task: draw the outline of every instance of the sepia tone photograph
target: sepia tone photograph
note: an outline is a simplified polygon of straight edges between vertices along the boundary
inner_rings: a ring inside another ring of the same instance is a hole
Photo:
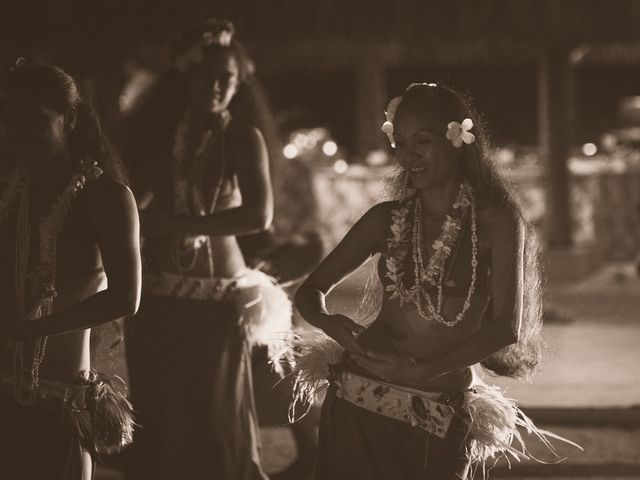
[[[640,480],[640,0],[0,0],[0,479],[15,480]]]

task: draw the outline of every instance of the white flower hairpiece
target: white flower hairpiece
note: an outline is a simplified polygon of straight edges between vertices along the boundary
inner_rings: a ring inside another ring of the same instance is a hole
[[[215,33],[211,31],[205,31],[202,36],[202,42],[203,46],[207,47],[215,44],[223,46],[229,46],[231,43],[233,32],[229,30],[221,30]]]
[[[429,83],[423,82],[421,83],[413,83],[409,85],[406,89],[406,91],[408,91],[415,87],[424,86],[433,88],[437,87],[437,84],[435,83]]]
[[[455,148],[460,148],[463,143],[468,144],[474,143],[475,139],[475,135],[469,131],[474,126],[473,122],[470,118],[466,118],[460,123],[454,121],[449,123],[447,126],[446,138],[450,140],[452,144]]]
[[[232,24],[216,24],[203,32],[199,42],[197,41],[187,50],[181,54],[176,56],[174,62],[176,66],[180,71],[184,72],[188,69],[190,65],[201,63],[204,61],[204,49],[213,45],[230,46],[234,33]]]
[[[395,141],[393,135],[394,130],[393,123],[397,108],[402,100],[402,96],[392,98],[385,111],[386,116],[386,120],[382,125],[381,129],[388,137],[392,147],[395,148]],[[437,84],[433,83],[411,83],[404,91],[408,91],[413,88],[421,86],[433,87],[437,87]]]
[[[386,119],[381,128],[381,129],[388,137],[392,147],[395,148],[395,143],[393,135],[394,130],[393,123],[394,118],[398,107],[403,97],[399,96],[393,98],[389,103],[385,111]]]

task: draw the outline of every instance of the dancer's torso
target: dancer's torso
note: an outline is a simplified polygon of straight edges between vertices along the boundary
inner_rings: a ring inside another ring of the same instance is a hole
[[[57,238],[57,266],[55,286],[57,293],[54,303],[54,312],[62,310],[79,303],[106,288],[106,279],[98,246],[99,235],[87,209],[82,192],[72,205]],[[73,381],[79,373],[90,369],[90,329],[83,329],[48,337],[45,359],[40,369],[40,377],[63,381]],[[6,321],[6,318],[15,319],[16,315],[15,284],[14,277],[15,267],[16,215],[15,208],[3,224],[0,239],[0,321]],[[37,206],[32,207],[31,218],[31,248],[29,264],[31,270],[36,265],[38,256],[38,217],[47,211]],[[2,347],[0,362],[3,369],[12,369],[12,360],[13,344],[10,342]]]
[[[149,271],[179,273],[195,277],[205,277],[232,278],[240,274],[245,268],[245,261],[235,236],[189,236],[181,234],[167,237],[158,237],[150,238],[145,241],[144,252],[145,263]],[[237,175],[234,167],[237,163],[233,153],[239,150],[233,144],[239,139],[233,120],[223,134],[225,142],[221,145],[215,145],[205,162],[201,177],[201,193],[208,210],[215,191],[219,187],[219,192],[214,210],[218,212],[241,206],[242,200]],[[220,168],[221,155],[224,155],[224,168]],[[187,246],[195,242],[200,243],[199,248]],[[210,248],[202,242],[206,239],[210,240]]]
[[[469,308],[461,321],[453,326],[448,326],[433,319],[427,320],[420,315],[415,305],[410,303],[400,307],[399,299],[390,299],[389,294],[385,291],[380,312],[374,322],[359,338],[361,343],[368,348],[389,352],[402,352],[410,355],[417,360],[429,362],[455,349],[480,328],[483,321],[491,315],[489,275],[490,251],[481,241],[479,245],[477,276],[475,291],[470,300]],[[442,315],[447,322],[454,320],[462,309],[466,299],[471,278],[471,244],[468,223],[462,231],[460,243],[450,262],[448,274],[443,286],[443,300]],[[426,390],[453,391],[469,387],[473,381],[473,371],[471,367],[448,373],[421,385],[412,385]],[[386,276],[385,260],[382,255],[378,264],[378,275],[384,288],[392,282]],[[405,281],[410,282],[413,277],[413,263],[409,257],[406,267]],[[437,301],[437,288],[429,291],[434,305]]]

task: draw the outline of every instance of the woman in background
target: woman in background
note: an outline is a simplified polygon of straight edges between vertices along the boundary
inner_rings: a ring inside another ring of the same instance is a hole
[[[236,237],[263,231],[269,227],[274,212],[268,157],[261,131],[235,118],[228,108],[246,76],[248,66],[245,53],[235,39],[232,23],[213,19],[185,34],[176,50],[174,70],[163,77],[128,121],[128,138],[120,139],[125,156],[131,160],[136,194],[146,208],[143,218],[145,268],[142,305],[139,314],[129,322],[126,341],[132,392],[141,427],[135,440],[128,472],[130,478],[188,478],[265,479],[260,463],[259,438],[252,383],[251,348],[255,344],[276,342],[288,332],[292,308],[285,293],[267,275],[247,267]]]

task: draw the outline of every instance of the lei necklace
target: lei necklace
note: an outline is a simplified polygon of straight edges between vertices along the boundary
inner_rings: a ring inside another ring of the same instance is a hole
[[[225,161],[224,157],[225,147],[224,143],[226,130],[231,118],[229,113],[226,109],[212,118],[211,128],[207,129],[201,138],[199,144],[189,141],[189,130],[191,118],[190,111],[186,114],[178,126],[175,137],[172,161],[172,168],[174,187],[174,213],[185,215],[193,214],[203,216],[214,212],[217,204],[224,180]],[[193,270],[197,262],[199,250],[202,246],[206,246],[208,250],[209,267],[210,275],[213,276],[212,250],[210,236],[198,235],[177,239],[174,248],[173,261],[180,272],[186,273]],[[219,178],[209,205],[206,204],[202,183],[204,166],[217,142],[221,142],[222,159]]]
[[[387,248],[384,255],[386,267],[386,276],[392,283],[386,287],[391,299],[398,298],[401,307],[406,304],[414,304],[422,317],[427,320],[435,320],[447,326],[453,326],[462,321],[470,306],[472,296],[474,292],[477,275],[477,259],[478,249],[476,208],[471,187],[464,182],[460,187],[457,197],[441,228],[441,235],[432,243],[433,253],[425,268],[423,253],[422,201],[418,197],[391,211],[391,235],[387,241]],[[463,307],[454,320],[448,320],[441,314],[443,299],[442,284],[445,277],[445,267],[455,248],[462,228],[462,223],[468,209],[471,214],[472,271],[469,289]],[[412,287],[407,287],[404,282],[406,261],[411,250],[414,269],[414,279]],[[437,298],[435,306],[427,290],[437,288]],[[413,222],[409,221],[410,210],[413,210]]]
[[[19,197],[19,202],[16,231],[15,284],[16,313],[19,321],[24,322],[36,320],[52,314],[55,295],[56,261],[57,237],[73,200],[88,182],[99,178],[102,172],[95,161],[83,161],[79,169],[72,177],[47,214],[39,220],[39,255],[38,262],[33,272],[27,272],[31,241],[31,227],[29,217],[29,205],[31,181],[29,172],[24,168],[16,168],[10,176],[9,181],[0,199],[0,223],[6,219],[11,202]],[[17,341],[15,346],[13,367],[15,395],[16,401],[26,405],[35,401],[39,384],[39,370],[46,352],[47,337],[40,337],[33,340],[33,354],[29,371],[25,367],[25,341]]]

